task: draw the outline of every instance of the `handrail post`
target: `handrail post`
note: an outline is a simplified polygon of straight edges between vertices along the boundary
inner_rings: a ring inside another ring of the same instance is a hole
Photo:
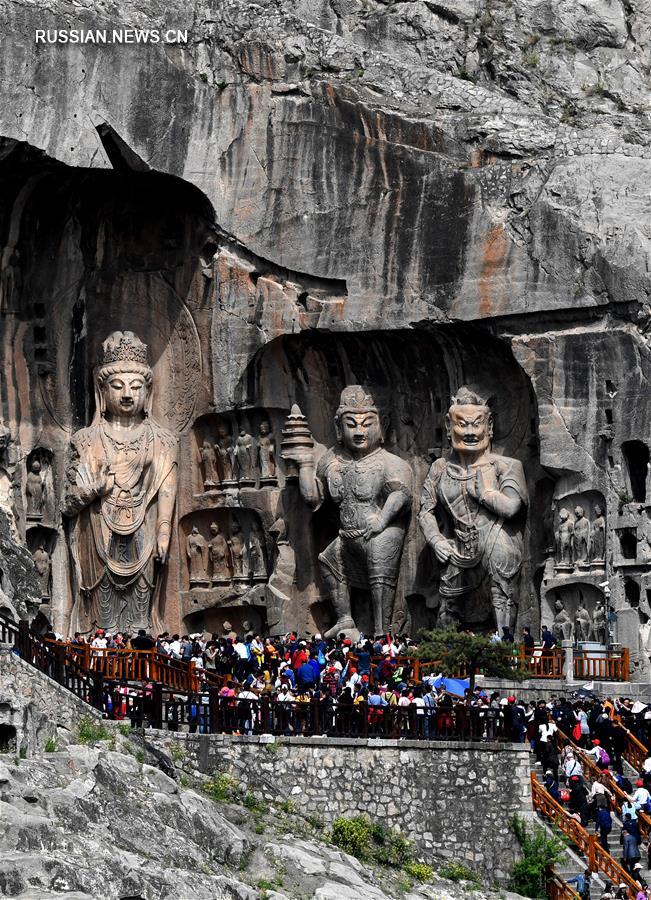
[[[588,864],[588,868],[593,872],[597,867],[596,863],[595,846],[597,842],[597,838],[595,834],[590,834],[589,836],[588,855],[587,853]]]
[[[219,711],[219,693],[216,687],[210,686],[208,688],[209,706],[209,733],[216,733],[218,729]]]
[[[27,620],[20,620],[18,624],[18,636],[16,645],[22,658],[26,659],[29,663],[30,651],[29,653],[30,642],[29,638],[30,634],[29,624]]]

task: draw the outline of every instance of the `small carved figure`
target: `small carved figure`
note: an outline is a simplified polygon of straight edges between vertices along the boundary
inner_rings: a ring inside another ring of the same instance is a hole
[[[452,449],[449,457],[436,460],[431,466],[423,488],[419,518],[420,526],[443,570],[439,590],[447,609],[465,598],[472,601],[478,596],[484,583],[488,583],[497,633],[501,634],[504,627],[511,628],[523,553],[524,512],[529,498],[522,462],[492,452],[493,415],[486,401],[469,388],[463,386],[453,398],[446,419],[448,434]]]
[[[603,512],[603,508],[599,505],[595,505],[594,510],[595,514],[595,518],[592,524],[591,560],[595,562],[601,562],[605,560],[605,547],[606,521]]]
[[[552,628],[554,636],[558,642],[565,641],[569,641],[573,639],[574,626],[570,617],[565,609],[564,604],[560,596],[557,596],[555,603],[555,615]]]
[[[44,600],[49,600],[51,595],[50,590],[51,561],[50,556],[46,549],[44,542],[41,542],[36,550],[32,554],[39,580],[41,589],[41,598]]]
[[[383,432],[378,411],[372,396],[359,384],[343,389],[335,418],[338,443],[324,454],[315,466],[312,438],[302,432],[297,436],[292,430],[292,423],[300,423],[302,416],[298,408],[294,407],[284,430],[283,457],[298,464],[300,496],[316,512],[328,496],[339,507],[340,533],[319,556],[323,578],[335,608],[336,622],[324,636],[332,637],[344,631],[351,638],[359,635],[351,611],[350,591],[352,587],[371,590],[374,634],[382,634],[391,623],[402,550],[411,509],[413,473],[407,462],[383,449]]]
[[[25,489],[27,504],[27,517],[33,519],[41,519],[43,514],[43,508],[45,497],[45,488],[43,476],[41,473],[41,462],[36,458],[31,461],[30,469],[26,477],[26,485]]]
[[[187,539],[186,549],[189,560],[189,578],[191,586],[202,584],[206,584],[209,580],[206,570],[207,556],[207,543],[203,536],[199,533],[198,527],[195,525]]]
[[[243,537],[240,523],[236,519],[231,526],[231,534],[228,543],[230,549],[233,569],[233,574],[234,580],[239,581],[248,580],[246,553],[246,545]]]
[[[562,566],[572,566],[574,522],[566,508],[561,508],[559,512],[559,524],[556,533],[556,556],[558,564]]]
[[[598,643],[606,644],[607,619],[606,610],[604,602],[600,600],[596,606],[593,619],[590,639]]]
[[[217,455],[214,447],[210,441],[205,438],[199,451],[201,459],[203,472],[203,483],[206,490],[212,489],[219,485],[219,475],[217,467]]]
[[[592,620],[590,614],[586,608],[582,594],[579,592],[580,599],[578,608],[575,615],[575,633],[577,642],[582,642],[589,641],[592,630]]]
[[[231,436],[228,430],[224,424],[218,425],[218,441],[215,448],[218,458],[219,470],[223,487],[227,485],[231,486],[235,484],[233,473],[233,449]]]
[[[210,531],[211,537],[208,546],[209,557],[211,562],[211,576],[213,584],[226,584],[230,582],[231,572],[231,567],[230,552],[227,540],[221,532],[221,528],[217,522],[212,522],[210,526]]]
[[[262,486],[267,485],[273,485],[277,483],[275,449],[275,440],[271,432],[269,421],[263,421],[259,427],[259,433],[257,442],[258,446],[258,464],[260,472],[260,483]]]
[[[237,461],[237,475],[240,485],[251,485],[255,484],[255,451],[254,442],[252,436],[248,434],[245,428],[241,427],[236,442],[235,453],[235,457]]]
[[[590,522],[585,516],[584,509],[579,504],[574,511],[575,517],[573,535],[573,551],[574,563],[584,563],[588,561],[590,544]]]
[[[248,549],[250,570],[253,577],[253,582],[266,581],[268,576],[264,541],[264,537],[259,523],[254,519],[249,536]]]

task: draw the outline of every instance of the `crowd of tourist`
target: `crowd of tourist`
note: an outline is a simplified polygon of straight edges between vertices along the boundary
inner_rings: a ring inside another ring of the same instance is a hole
[[[527,700],[476,687],[472,694],[460,680],[451,683],[423,665],[419,675],[413,654],[417,648],[414,640],[385,638],[352,640],[344,636],[326,640],[319,633],[303,640],[296,634],[263,638],[260,634],[184,635],[164,633],[155,638],[142,631],[132,637],[98,631],[88,643],[91,660],[110,650],[157,650],[160,657],[191,663],[200,683],[195,695],[175,704],[173,693],[165,722],[170,729],[186,725],[190,731],[224,731],[237,734],[264,731],[289,734],[367,733],[394,737],[444,738],[449,736],[528,743],[544,774],[542,783],[551,797],[585,828],[593,829],[604,849],[617,857],[640,888],[637,900],[651,900],[651,892],[643,876],[643,856],[651,869],[651,843],[646,845],[639,825],[641,813],[651,813],[651,756],[646,761],[638,777],[632,780],[625,776],[622,756],[627,740],[623,725],[647,746],[651,745],[651,707],[625,699],[597,699],[588,690],[572,697],[560,696],[545,700]],[[124,684],[112,686],[106,697],[107,712],[116,718],[129,717],[128,695],[138,689]],[[624,792],[617,851],[614,845],[614,785]],[[586,871],[572,880],[581,896],[589,896],[590,876]],[[628,896],[626,886],[613,885],[602,895],[605,900]],[[70,644],[80,650],[87,640],[76,634]],[[528,629],[522,635],[527,651],[531,650],[532,639]],[[559,750],[558,731],[572,741]],[[154,686],[146,683],[140,696],[149,697]],[[601,773],[588,772],[587,756]],[[208,698],[208,682],[218,697]],[[513,641],[511,633],[500,638]]]

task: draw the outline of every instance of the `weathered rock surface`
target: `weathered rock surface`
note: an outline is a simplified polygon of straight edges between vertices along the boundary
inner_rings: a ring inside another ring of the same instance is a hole
[[[301,820],[274,810],[265,817],[265,835],[255,833],[253,815],[242,807],[215,803],[200,792],[184,787],[155,767],[135,759],[136,746],[116,732],[111,742],[101,741],[95,746],[72,744],[63,750],[16,761],[8,759],[0,774],[0,894],[30,900],[65,897],[75,900],[100,897],[113,898],[141,897],[145,900],[177,897],[258,899],[268,887],[267,898],[316,897],[325,900],[362,896],[379,900],[396,896],[397,875],[372,871],[335,848],[317,840],[298,837]],[[463,888],[437,878],[434,883],[412,891],[409,897],[455,900],[465,895]],[[494,898],[496,894],[479,890],[472,894],[479,900]]]
[[[293,402],[299,402],[320,446],[333,443],[332,410],[345,383],[366,382],[389,417],[386,447],[411,462],[419,489],[431,458],[445,450],[444,414],[450,392],[467,382],[496,398],[496,449],[524,463],[530,498],[518,623],[533,625],[551,618],[557,591],[573,616],[582,595],[593,613],[608,580],[611,606],[619,613],[617,640],[630,645],[640,674],[647,672],[651,641],[651,519],[645,482],[648,457],[651,295],[650,117],[651,7],[648,0],[391,1],[369,0],[237,0],[95,5],[54,0],[40,5],[0,2],[5,31],[12,36],[0,60],[0,177],[6,189],[1,287],[5,360],[2,415],[24,457],[38,447],[52,454],[53,498],[60,500],[69,432],[89,423],[95,405],[88,379],[101,340],[115,327],[132,327],[149,346],[160,391],[155,416],[180,434],[182,467],[169,569],[162,592],[168,629],[259,628],[321,630],[332,623],[315,560],[334,532],[326,514],[313,526],[281,478],[276,487],[223,497],[204,494],[197,448],[225,421],[232,435],[268,420],[276,437]],[[246,535],[257,521],[266,532],[282,516],[289,541],[276,555],[273,584],[190,589],[184,543],[195,524],[206,538],[213,519],[227,532],[236,517]],[[558,512],[563,507],[604,508],[608,534],[604,565],[556,577],[551,551]],[[432,622],[439,603],[437,567],[414,525],[406,541],[398,592],[411,630]],[[107,29],[188,28],[187,44],[36,44],[35,29]],[[52,560],[52,619],[59,631],[69,629],[73,591],[65,535],[58,520],[41,523]],[[22,498],[25,472],[16,471],[11,488]]]

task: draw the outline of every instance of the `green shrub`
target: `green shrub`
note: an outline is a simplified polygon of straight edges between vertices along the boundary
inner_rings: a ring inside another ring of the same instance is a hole
[[[560,833],[550,835],[542,826],[534,825],[530,831],[526,822],[522,817],[514,816],[510,824],[522,851],[522,858],[512,866],[509,889],[526,897],[533,898],[546,898],[546,870],[560,861],[564,854],[567,841]]]
[[[404,865],[404,868],[408,875],[417,881],[424,883],[431,881],[433,876],[433,870],[428,864],[413,862],[409,862]]]
[[[371,854],[371,837],[372,829],[370,821],[364,816],[350,818],[340,817],[333,822],[332,831],[332,842],[345,852],[361,860],[368,859]]]
[[[365,815],[351,818],[339,817],[334,821],[331,836],[332,842],[345,852],[361,860],[372,860],[394,868],[402,868],[412,860],[412,845],[398,830],[386,831],[382,826],[371,822]]]
[[[57,748],[56,741],[53,737],[49,737],[46,742],[44,749],[46,753],[51,753],[56,752]]]
[[[295,802],[288,798],[280,803],[279,807],[281,811],[289,814],[296,812],[296,807]]]
[[[78,742],[81,744],[87,744],[99,741],[107,740],[110,736],[110,732],[106,729],[104,725],[98,723],[89,717],[84,717],[79,721],[78,732]]]
[[[19,758],[24,760],[27,756],[27,747],[25,746],[21,746],[19,752]]]
[[[144,763],[145,759],[145,754],[144,750],[140,749],[138,749],[135,753],[135,758],[137,762],[141,764]]]
[[[206,793],[216,802],[231,802],[235,800],[239,789],[238,783],[229,775],[225,773],[216,773],[213,779],[203,784],[202,789]]]
[[[120,733],[123,737],[128,737],[132,733],[132,729],[130,725],[125,723],[118,724],[118,729]]]
[[[257,799],[253,794],[247,793],[243,800],[243,804],[245,807],[253,812],[260,814],[266,814],[269,810],[269,806],[263,801]]]
[[[480,880],[476,873],[460,862],[452,861],[443,865],[439,870],[439,874],[441,877],[454,882],[464,881],[468,881],[472,883],[479,884]]]

